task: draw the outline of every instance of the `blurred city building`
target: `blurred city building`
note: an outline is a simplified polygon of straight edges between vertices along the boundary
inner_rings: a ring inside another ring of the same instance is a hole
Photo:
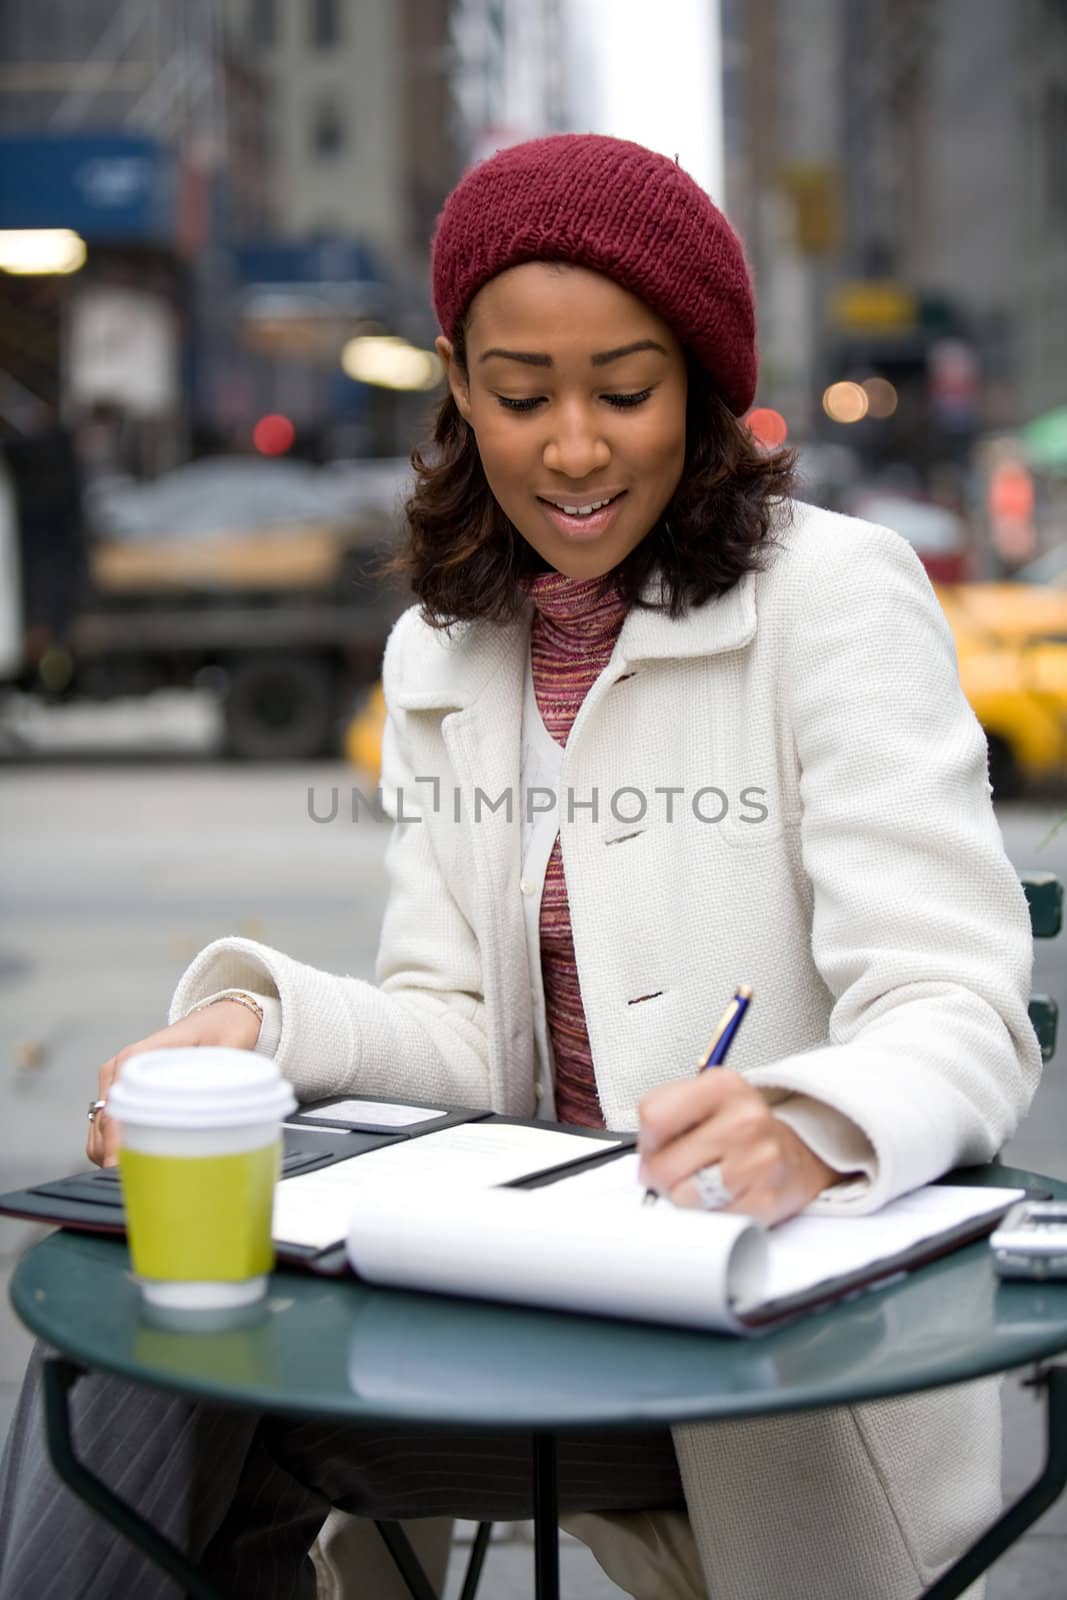
[[[451,79],[459,135],[467,165],[482,159],[506,145],[567,128],[567,86],[563,0],[455,0],[451,8],[453,45]]]
[[[61,229],[78,240],[85,265],[0,261],[0,357],[9,377],[60,411],[70,426],[91,425],[100,453],[112,452],[112,464],[139,473],[164,470],[188,453],[191,416],[186,377],[194,349],[200,261],[221,232],[271,227],[272,192],[261,86],[229,48],[218,8],[211,0],[192,0],[180,7],[146,6],[133,0],[85,0],[79,6],[12,0],[0,12],[0,228],[42,250]]]
[[[75,431],[87,473],[151,476],[204,453],[291,453],[317,462],[404,454],[425,430],[440,376],[428,290],[428,246],[443,197],[468,165],[510,142],[568,128],[616,133],[678,155],[738,224],[757,275],[761,349],[759,425],[809,448],[820,496],[843,504],[857,487],[932,497],[957,513],[983,498],[999,548],[1023,560],[1050,495],[1036,482],[1033,515],[1002,514],[1003,484],[1022,466],[1067,476],[1065,426],[1052,424],[1067,399],[1067,0],[976,6],[965,0],[677,0],[654,15],[638,0],[285,0],[6,0],[0,15],[0,262],[0,420],[40,400]],[[10,254],[45,247],[50,264]]]
[[[189,0],[178,7],[135,0],[10,0],[0,15],[0,228],[19,246],[64,232],[79,260],[0,268],[0,358],[13,379],[78,425],[91,418],[96,452],[107,430],[114,463],[137,475],[156,473],[205,450],[258,448],[263,417],[282,416],[291,427],[290,449],[315,459],[405,453],[421,431],[440,369],[424,353],[437,331],[429,308],[427,254],[439,206],[467,164],[505,143],[565,125],[561,0]],[[386,340],[385,345],[351,354],[352,340]]]
[[[427,404],[417,383],[406,389],[400,372],[418,365],[402,359],[393,381],[367,386],[344,376],[370,367],[342,354],[353,338],[401,338],[424,350],[437,331],[429,306],[428,249],[440,204],[468,164],[502,145],[561,125],[559,0],[314,0],[306,6],[282,5],[279,0],[225,0],[229,38],[259,72],[265,88],[276,183],[277,226],[286,246],[258,239],[238,252],[237,271],[246,342],[274,365],[255,368],[256,393],[307,433],[318,424],[323,454],[349,456],[405,451],[425,426]],[[223,392],[245,411],[248,402],[234,390],[232,362]]]
[[[795,438],[848,442],[863,472],[893,470],[901,487],[957,500],[979,440],[1024,425],[1064,401],[1067,371],[1067,7],[1062,0],[1018,0],[1006,6],[979,6],[959,0],[722,0],[727,206],[746,239],[759,286],[763,367],[760,398],[786,415]]]
[[[425,245],[441,198],[458,176],[463,164],[450,104],[451,6],[447,0],[313,0],[297,6],[280,0],[224,0],[224,17],[232,46],[258,73],[265,88],[278,230],[286,237],[359,238],[380,251],[402,254]]]
[[[241,755],[307,755],[330,746],[348,699],[376,673],[385,635],[402,599],[376,572],[393,543],[411,444],[425,434],[442,375],[429,296],[428,244],[443,199],[468,164],[503,144],[563,125],[560,0],[184,0],[180,6],[146,0],[9,0],[0,16],[0,678],[46,696],[106,698],[164,687],[209,686],[222,702],[230,748]]]

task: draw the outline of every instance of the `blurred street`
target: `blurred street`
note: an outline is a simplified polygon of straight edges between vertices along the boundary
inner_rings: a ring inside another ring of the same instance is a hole
[[[235,932],[265,940],[314,965],[367,977],[372,971],[385,888],[382,858],[387,828],[364,815],[357,825],[344,820],[345,804],[333,823],[315,823],[308,815],[309,788],[319,815],[328,813],[333,784],[346,796],[358,778],[339,763],[241,768],[206,762],[182,717],[156,724],[187,755],[144,766],[121,759],[125,719],[113,710],[93,735],[116,753],[112,760],[7,762],[0,799],[5,895],[0,917],[0,975],[5,995],[0,1032],[6,1102],[12,1109],[0,1176],[5,1190],[83,1166],[84,1111],[100,1064],[123,1045],[163,1025],[170,995],[185,962],[214,937]],[[1059,1505],[1000,1567],[990,1584],[988,1600],[1060,1600],[1067,1549],[1067,1506]],[[1029,1116],[1005,1156],[1021,1165],[1067,1177],[1067,1081],[1062,1044]],[[1062,807],[1050,804],[1005,806],[1000,817],[1011,858],[1019,868],[1042,868],[1067,878],[1067,825],[1042,846]],[[1039,1409],[1013,1378],[1007,1385],[1009,1486],[1016,1492],[1034,1475],[1041,1450]],[[532,1591],[532,1548],[519,1532],[490,1553],[486,1584],[496,1600],[516,1600]],[[4,1297],[0,1346],[0,1432],[6,1429],[29,1343]],[[563,1556],[567,1600],[606,1600],[617,1593],[582,1547],[566,1541]],[[1038,944],[1034,988],[1053,994],[1067,1016],[1067,970],[1062,939]],[[31,1224],[0,1223],[1,1264],[5,1285],[17,1254],[39,1235]],[[74,737],[56,725],[54,740]]]

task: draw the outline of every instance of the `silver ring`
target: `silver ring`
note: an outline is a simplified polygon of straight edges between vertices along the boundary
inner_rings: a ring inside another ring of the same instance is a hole
[[[699,1170],[691,1176],[704,1209],[711,1210],[719,1209],[731,1203],[733,1196],[723,1181],[721,1163],[715,1162]]]
[[[88,1115],[88,1121],[93,1122],[97,1114],[106,1107],[107,1102],[103,1099],[97,1099],[89,1102]]]

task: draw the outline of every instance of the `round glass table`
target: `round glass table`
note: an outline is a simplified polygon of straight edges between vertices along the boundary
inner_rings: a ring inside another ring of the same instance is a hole
[[[1047,1360],[1067,1350],[1067,1283],[1002,1282],[995,1276],[987,1242],[971,1244],[888,1284],[750,1339],[374,1288],[354,1281],[280,1271],[273,1276],[268,1301],[236,1324],[194,1331],[161,1323],[143,1307],[121,1241],[61,1231],[30,1250],[14,1273],[10,1294],[19,1317],[60,1356],[46,1365],[46,1411],[53,1462],[69,1484],[199,1597],[212,1593],[181,1555],[86,1471],[71,1451],[66,1392],[83,1370],[101,1370],[138,1383],[260,1411],[380,1423],[499,1428],[533,1436],[537,1535],[536,1592],[540,1600],[557,1594],[554,1440],[568,1428],[654,1426],[828,1407],[938,1387]],[[1045,1470],[1030,1491],[925,1595],[934,1600],[958,1596],[1055,1499],[1067,1481],[1067,1367],[1042,1365],[1035,1379],[1046,1388],[1050,1445]],[[1067,1199],[1067,1184],[997,1165],[952,1174],[952,1181],[1027,1187]],[[417,1600],[433,1594],[401,1537],[394,1553]]]

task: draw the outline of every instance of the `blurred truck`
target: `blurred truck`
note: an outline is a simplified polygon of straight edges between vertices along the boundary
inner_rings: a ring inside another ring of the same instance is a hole
[[[340,470],[244,458],[213,458],[190,464],[147,484],[120,482],[95,485],[89,496],[88,590],[51,661],[7,663],[6,677],[22,689],[53,698],[109,699],[177,687],[211,689],[222,703],[228,752],[247,760],[300,759],[336,753],[351,709],[377,677],[387,633],[406,603],[402,586],[380,574],[395,546],[398,515],[408,470],[404,462],[354,463]],[[11,589],[10,565],[0,565],[0,586]]]

